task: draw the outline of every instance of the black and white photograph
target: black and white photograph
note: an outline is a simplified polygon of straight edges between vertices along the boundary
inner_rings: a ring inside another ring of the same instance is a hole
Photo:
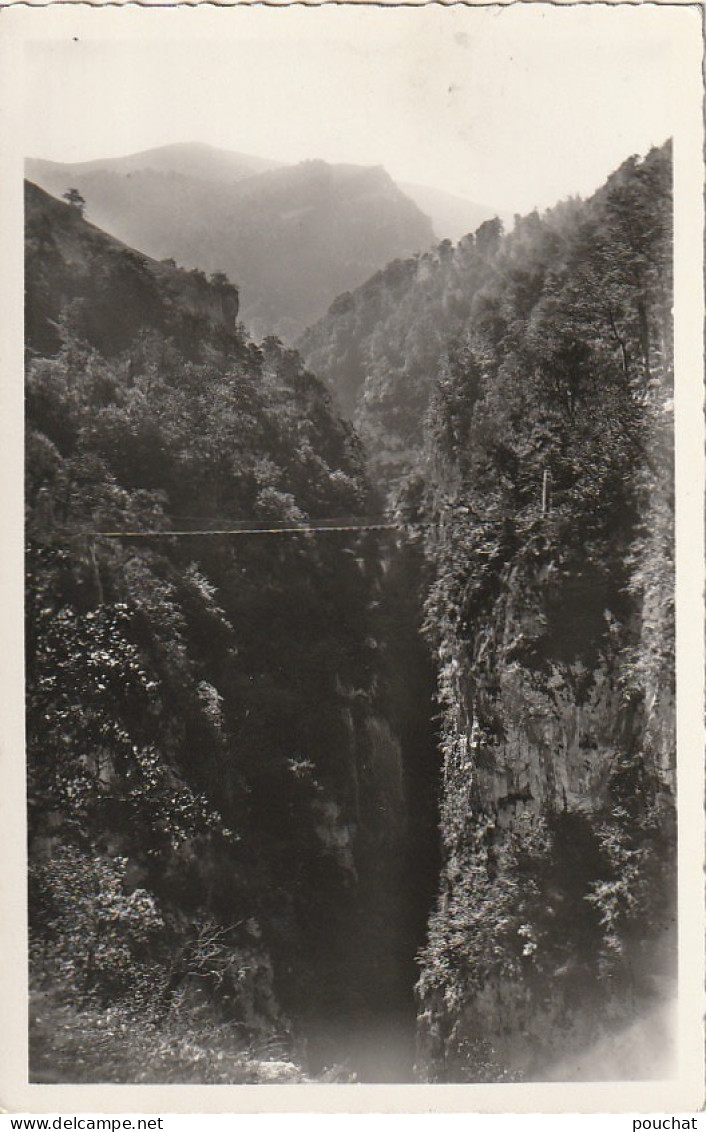
[[[690,245],[679,204],[699,182],[700,9],[646,4],[360,5],[151,9],[57,6],[1,13],[23,75],[14,99],[21,138],[6,191],[21,198],[24,292],[21,368],[2,375],[23,415],[14,432],[20,463],[23,646],[12,661],[23,686],[17,744],[4,745],[23,782],[17,855],[27,907],[14,912],[26,1014],[17,1034],[33,1086],[248,1086],[321,1086],[342,1099],[369,1085],[502,1087],[673,1083],[684,1107],[698,1103],[685,1084],[699,1050],[702,985],[682,956],[694,927],[703,944],[702,840],[689,841],[689,814],[703,807],[703,750],[688,707],[688,677],[702,680],[702,654],[680,660],[675,648],[703,638],[702,611],[679,606],[675,527],[680,485],[691,485],[697,563],[703,555],[701,466],[680,456],[680,431],[702,415],[702,371],[680,339],[679,272]],[[690,246],[702,248],[703,218],[696,213]]]

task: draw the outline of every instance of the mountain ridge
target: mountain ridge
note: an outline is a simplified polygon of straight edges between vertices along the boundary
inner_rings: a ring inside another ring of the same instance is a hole
[[[430,246],[435,241],[431,222],[381,166],[333,165],[320,159],[254,170],[244,155],[236,155],[237,177],[224,177],[222,167],[232,159],[226,153],[190,146],[183,151],[169,147],[110,161],[67,165],[28,160],[27,174],[46,191],[61,194],[73,186],[85,199],[87,216],[99,227],[156,260],[169,259],[207,272],[224,271],[239,287],[242,305],[241,316],[249,332],[258,338],[272,333],[290,341],[323,314],[337,294],[359,284],[390,260]],[[215,167],[220,177],[195,176],[194,170],[205,153],[204,173]]]
[[[182,142],[168,144],[124,155],[93,159],[77,162],[63,162],[28,156],[26,160],[27,174],[41,170],[50,175],[54,172],[62,177],[67,169],[85,174],[101,169],[130,173],[146,168],[165,170],[200,176],[204,179],[235,180],[277,167],[282,164],[273,159],[221,149],[202,142]]]
[[[54,191],[63,191],[66,174],[71,171],[78,175],[86,175],[98,170],[109,170],[128,174],[149,169],[194,176],[204,180],[235,182],[272,170],[320,161],[320,158],[308,158],[298,162],[282,161],[268,157],[224,149],[204,142],[186,141],[166,144],[124,155],[90,159],[78,162],[62,162],[29,155],[26,160],[26,173],[33,180],[52,179]],[[483,220],[499,214],[505,222],[511,219],[511,213],[457,193],[451,193],[437,186],[393,178],[398,187],[430,218],[438,240],[449,238],[455,241],[476,228]],[[341,168],[377,168],[357,163],[327,162]]]

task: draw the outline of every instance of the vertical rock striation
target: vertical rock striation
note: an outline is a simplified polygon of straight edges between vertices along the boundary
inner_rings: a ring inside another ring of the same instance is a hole
[[[427,632],[435,651],[443,725],[442,874],[418,986],[419,1076],[439,1081],[496,1081],[653,1074],[659,1070],[647,1056],[588,1058],[589,1048],[607,1048],[651,1011],[659,1013],[675,993],[675,784],[670,321],[671,257],[670,150],[668,146],[625,164],[594,197],[521,221],[498,248],[495,280],[476,297],[467,329],[442,370],[430,422],[426,474],[410,494],[431,523],[426,552],[436,571],[427,604]]]

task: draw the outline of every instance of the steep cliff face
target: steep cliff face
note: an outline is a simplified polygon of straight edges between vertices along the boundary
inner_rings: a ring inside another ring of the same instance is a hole
[[[438,661],[438,693],[443,716],[442,876],[419,981],[419,1073],[435,1080],[495,1080],[654,1074],[654,1063],[581,1060],[589,1048],[616,1042],[619,1033],[668,1003],[675,992],[675,784],[671,434],[671,359],[669,309],[671,246],[670,152],[667,147],[624,166],[593,199],[526,222],[498,250],[495,282],[479,294],[465,335],[441,375],[431,422],[426,479],[408,497],[431,523],[426,552],[436,571],[427,606],[427,629]]]
[[[498,676],[491,700],[494,736],[484,728],[472,677],[483,657],[450,659],[441,674],[441,693],[445,704],[444,791],[441,815],[445,863],[420,984],[420,1070],[425,1078],[446,1080],[551,1079],[566,1058],[575,1063],[573,1074],[581,1077],[581,1057],[588,1047],[669,1001],[675,993],[674,824],[674,719],[670,672],[665,670],[662,700],[638,706],[626,699],[619,652],[608,645],[587,682],[584,666],[558,667],[548,678],[511,661]],[[642,1076],[644,1067],[636,1060],[624,1067],[628,1075]],[[504,636],[508,625],[500,619],[489,632]],[[508,654],[502,641],[499,667]],[[617,1068],[609,1064],[602,1073],[607,1076]]]
[[[151,1059],[136,1067],[124,1049],[110,1066],[86,1051],[81,1014],[109,1005],[126,1023],[123,1033],[170,1021],[183,1032],[204,1022],[228,1034],[229,1056],[250,1041],[302,1060],[307,1040],[312,1072],[349,1057],[351,1022],[384,1004],[391,985],[412,1007],[409,968],[419,937],[410,943],[403,924],[408,738],[389,716],[381,613],[385,583],[379,533],[362,529],[268,533],[270,526],[371,514],[373,503],[358,439],[334,413],[324,385],[274,339],[257,347],[229,326],[237,296],[228,283],[145,260],[84,221],[79,210],[28,187],[26,428],[27,736],[33,985],[73,1011],[59,1067],[63,1079],[129,1079],[131,1063],[139,1081],[171,1079],[154,1041]],[[47,1073],[41,1024],[33,1030],[33,1073]],[[215,1066],[203,1060],[184,1079],[214,1081]]]
[[[28,301],[26,311],[28,341],[34,349],[54,352],[60,344],[56,321],[68,318],[74,330],[106,355],[113,356],[128,348],[140,332],[152,331],[171,336],[187,352],[203,339],[220,335],[219,344],[235,347],[239,296],[237,288],[220,272],[209,280],[201,271],[181,272],[172,259],[160,263],[120,243],[95,226],[86,222],[79,208],[53,198],[31,182],[25,182],[26,262]]]
[[[629,1041],[642,1017],[663,1018],[674,987],[675,780],[672,519],[670,154],[668,147],[627,163],[592,200],[526,218],[507,239],[492,222],[454,248],[390,267],[353,296],[342,296],[316,348],[345,360],[344,395],[365,425],[381,483],[397,481],[426,447],[396,504],[408,538],[364,526],[379,507],[354,430],[336,417],[324,386],[276,339],[255,347],[234,326],[238,294],[226,279],[147,260],[85,222],[79,211],[28,187],[27,291],[28,737],[34,935],[38,975],[84,1004],[138,1002],[163,1014],[188,1006],[298,1055],[307,1042],[309,1072],[344,1061],[365,1080],[402,1080],[410,1073],[414,962],[437,885],[417,987],[420,1078],[445,1081],[527,1079],[618,1072],[638,1077],[653,1067],[606,1053]],[[285,524],[358,515],[359,529],[211,539],[217,523]],[[352,180],[366,202],[385,175],[317,168],[300,175],[344,206]],[[440,862],[436,842],[438,744],[443,757]]]
[[[385,568],[376,576],[368,626],[375,655],[371,685],[346,688],[348,703],[346,741],[338,747],[339,766],[346,769],[347,789],[338,791],[342,804],[336,814],[328,807],[332,824],[325,838],[331,854],[347,859],[349,871],[322,937],[336,942],[336,970],[326,1001],[319,1000],[309,1033],[309,1065],[315,1072],[333,1056],[364,1081],[397,1082],[413,1080],[415,1013],[413,987],[416,977],[415,953],[423,943],[427,917],[438,875],[438,750],[433,718],[433,670],[419,633],[423,564],[404,542],[385,535],[376,548]]]
[[[142,258],[85,221],[78,209],[27,187],[26,551],[28,796],[33,984],[77,1007],[111,1006],[123,1016],[197,1026],[199,1018],[230,1029],[232,1045],[265,1038],[291,1057],[300,1054],[306,1036],[319,1043],[318,1069],[345,1057],[345,1046],[323,1038],[324,1022],[341,1025],[385,991],[388,945],[398,931],[385,925],[386,895],[396,893],[405,833],[402,744],[381,708],[378,686],[383,683],[373,607],[381,586],[377,535],[363,530],[209,537],[211,531],[348,515],[368,515],[372,505],[358,440],[333,411],[327,391],[279,342],[252,345],[232,326],[236,293],[224,277],[207,278]],[[63,1057],[61,1073],[126,1072],[97,1064],[81,1050],[83,1070]],[[159,1056],[139,1068],[140,1080],[165,1080]],[[43,1073],[41,1027],[36,1026],[32,1071]],[[80,1021],[67,1043],[81,1047]]]

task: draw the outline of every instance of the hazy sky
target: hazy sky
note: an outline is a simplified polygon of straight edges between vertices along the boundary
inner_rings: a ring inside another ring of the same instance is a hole
[[[681,117],[681,81],[688,43],[699,46],[700,24],[696,10],[624,5],[561,8],[536,4],[489,8],[257,8],[169,10],[34,9],[26,26],[25,144],[28,155],[68,161],[116,155],[175,141],[193,140],[291,162],[314,157],[335,161],[384,165],[395,178],[437,186],[513,212],[547,207],[566,195],[591,192],[627,155],[648,149],[672,134]]]

